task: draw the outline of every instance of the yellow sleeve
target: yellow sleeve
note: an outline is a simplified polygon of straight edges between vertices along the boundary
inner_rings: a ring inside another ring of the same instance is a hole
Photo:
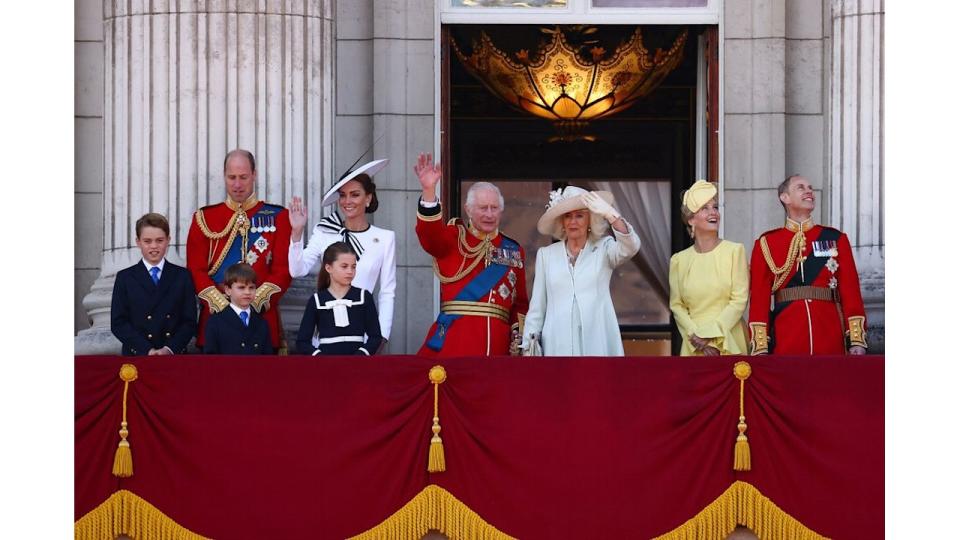
[[[743,244],[735,243],[733,247],[733,253],[729,260],[731,265],[730,272],[730,299],[719,315],[717,321],[724,335],[728,338],[735,334],[742,335],[741,325],[748,298],[749,282],[749,277]],[[736,354],[746,354],[745,341],[739,340],[736,347],[727,340],[725,349]]]
[[[681,291],[680,262],[681,254],[679,253],[672,256],[670,262],[669,278],[670,292],[670,307],[682,337],[686,342],[696,326],[681,298]]]

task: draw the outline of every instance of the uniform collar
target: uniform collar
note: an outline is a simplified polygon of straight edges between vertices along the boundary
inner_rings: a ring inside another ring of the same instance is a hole
[[[470,234],[476,238],[481,240],[488,239],[491,241],[497,237],[499,233],[499,228],[490,233],[485,233],[477,229],[471,224],[468,227]]]
[[[801,222],[796,221],[788,217],[784,226],[784,227],[792,232],[796,232],[801,230],[804,232],[808,231],[815,225],[812,217],[806,219]]]
[[[235,202],[231,198],[227,197],[225,203],[231,210],[236,211],[242,206],[242,210],[246,211],[254,207],[259,201],[256,196],[254,191],[242,204]]]

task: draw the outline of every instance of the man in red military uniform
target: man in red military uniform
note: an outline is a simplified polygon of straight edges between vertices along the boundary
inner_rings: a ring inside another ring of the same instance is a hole
[[[221,289],[225,269],[235,263],[244,262],[250,264],[257,273],[258,285],[252,306],[268,322],[273,349],[283,352],[282,333],[279,314],[279,300],[289,287],[291,279],[288,269],[288,249],[291,233],[287,211],[284,207],[259,201],[254,193],[256,182],[255,159],[249,151],[237,149],[228,153],[224,162],[224,174],[227,196],[226,202],[200,208],[195,214],[188,233],[186,263],[191,273],[198,296],[202,301],[197,342],[198,347],[203,347],[205,325],[211,314],[227,308],[231,304]]]
[[[459,219],[452,219],[444,225],[435,189],[441,178],[440,166],[433,163],[431,154],[421,154],[414,169],[422,186],[422,195],[418,206],[416,232],[421,245],[435,260],[434,269],[441,282],[441,306],[437,321],[432,325],[418,354],[429,356],[464,356],[517,354],[523,322],[528,305],[522,247],[498,230],[503,207],[503,198],[495,186],[486,182],[474,184],[468,193],[465,208],[470,223],[465,224]]]
[[[778,192],[787,217],[785,226],[765,233],[756,241],[752,254],[751,269],[751,292],[749,322],[752,354],[862,354],[866,353],[865,314],[857,271],[849,241],[846,235],[834,228],[814,224],[811,217],[816,202],[813,188],[804,176],[792,175],[779,185]]]

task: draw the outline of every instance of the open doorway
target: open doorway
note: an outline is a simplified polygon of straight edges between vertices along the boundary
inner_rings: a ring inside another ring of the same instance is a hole
[[[690,245],[679,219],[680,192],[696,178],[698,147],[704,155],[710,145],[697,139],[707,128],[697,129],[707,105],[697,86],[704,84],[701,37],[716,27],[667,25],[642,26],[643,45],[650,51],[670,48],[682,31],[688,33],[679,63],[650,93],[616,115],[591,121],[573,137],[558,131],[555,124],[512,107],[471,74],[451,48],[451,44],[467,54],[484,33],[506,54],[535,50],[551,30],[568,33],[570,40],[584,39],[611,52],[637,31],[637,25],[602,25],[586,31],[584,26],[492,25],[444,25],[443,32],[441,123],[444,134],[441,149],[445,172],[445,199],[452,216],[459,215],[466,190],[475,181],[490,181],[499,185],[507,202],[501,229],[526,247],[528,290],[532,290],[536,249],[553,241],[536,232],[536,221],[543,212],[550,190],[570,184],[588,189],[613,191],[618,208],[637,230],[643,243],[640,253],[616,271],[611,287],[627,356],[676,354],[678,345],[669,308],[669,255]]]

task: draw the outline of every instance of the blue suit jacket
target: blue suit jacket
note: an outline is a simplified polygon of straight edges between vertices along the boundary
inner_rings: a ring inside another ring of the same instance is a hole
[[[111,331],[122,343],[122,355],[146,355],[151,348],[157,349],[167,346],[176,354],[182,354],[197,331],[197,302],[191,275],[185,268],[166,261],[158,285],[154,283],[144,264],[140,262],[117,273],[114,285],[111,308]]]
[[[229,306],[221,311],[212,315],[207,321],[203,350],[203,354],[251,355],[272,354],[273,351],[268,324],[255,310],[251,309],[250,314],[249,325],[245,326],[233,308]]]

